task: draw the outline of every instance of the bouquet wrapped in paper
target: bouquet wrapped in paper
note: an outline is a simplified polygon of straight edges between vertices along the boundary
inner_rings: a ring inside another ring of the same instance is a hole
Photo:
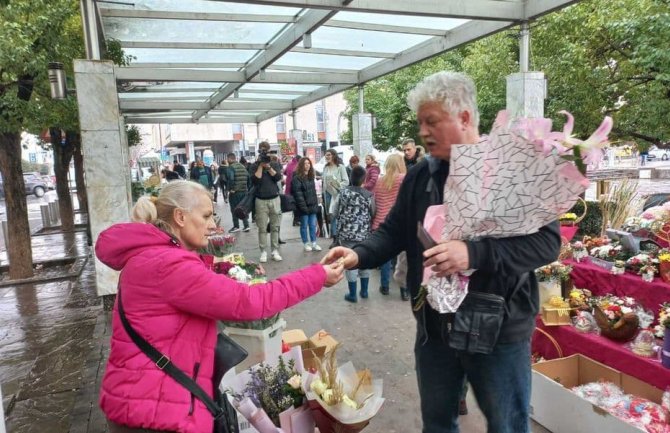
[[[571,138],[573,119],[570,113],[563,132],[551,132],[551,119],[519,119],[510,127],[507,113],[501,110],[489,136],[474,144],[451,146],[450,172],[444,190],[444,204],[429,208],[423,225],[434,238],[446,240],[474,240],[484,237],[509,237],[534,233],[569,210],[588,186],[589,182],[584,175],[587,164],[597,162],[602,156],[602,149],[612,125],[611,119],[607,116],[595,133],[584,142]],[[455,312],[467,294],[468,278],[474,270],[442,278],[435,276],[430,269],[425,269],[423,283],[426,290],[426,301],[440,313]]]
[[[309,406],[320,433],[356,433],[364,429],[378,412],[384,401],[382,397],[383,383],[381,379],[373,380],[368,369],[358,373],[351,362],[338,367],[335,355],[336,349],[328,352],[317,373],[303,372],[303,385]]]

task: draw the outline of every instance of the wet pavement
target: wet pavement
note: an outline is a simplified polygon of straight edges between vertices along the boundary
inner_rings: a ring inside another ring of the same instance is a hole
[[[80,276],[63,281],[0,287],[0,381],[8,433],[48,432],[53,433],[102,433],[107,431],[103,415],[97,405],[98,391],[109,347],[111,313],[103,311],[101,299],[96,296],[93,260],[88,260]],[[374,271],[370,283],[370,298],[353,305],[343,300],[347,284],[343,282],[282,313],[290,328],[302,328],[309,336],[324,328],[342,343],[338,358],[342,362],[351,360],[357,368],[369,368],[375,377],[383,378],[386,403],[379,414],[365,431],[371,433],[399,433],[420,432],[421,426],[413,354],[415,324],[408,302],[401,301],[398,287],[393,283],[390,296],[383,296],[378,292],[380,272]],[[285,214],[282,221],[282,238],[288,243],[282,246],[283,262],[268,262],[266,268],[270,278],[319,260],[323,253],[303,252],[297,227],[292,227],[290,214]],[[80,233],[76,233],[74,244],[64,240],[60,246],[56,234],[39,241],[45,257],[87,253]],[[474,433],[486,432],[485,423],[469,393],[470,414],[461,418],[461,432]],[[237,249],[253,260],[258,260],[257,233],[253,227],[251,232],[237,234]],[[231,228],[229,209],[219,208],[225,229]],[[326,250],[330,240],[319,238],[319,244]],[[539,426],[533,426],[533,432],[547,432]]]

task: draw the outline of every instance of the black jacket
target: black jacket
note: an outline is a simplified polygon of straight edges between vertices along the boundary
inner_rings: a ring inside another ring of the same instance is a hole
[[[312,214],[316,214],[318,211],[318,199],[315,184],[315,180],[304,177],[301,177],[294,174],[291,183],[291,191],[296,203],[296,214],[299,216]]]
[[[553,261],[558,257],[561,242],[558,222],[554,222],[529,235],[504,238],[485,238],[475,241],[467,241],[470,267],[476,270],[470,278],[469,290],[498,294],[507,300],[508,313],[505,318],[498,342],[505,343],[520,341],[529,338],[534,328],[534,321],[539,309],[538,286],[534,273],[535,269]],[[448,174],[448,163],[429,158],[425,158],[408,172],[400,188],[397,200],[381,226],[364,241],[353,248],[359,257],[359,268],[370,269],[381,265],[402,251],[406,250],[408,263],[407,286],[411,292],[414,306],[421,285],[423,269],[423,248],[417,238],[417,222],[423,221],[428,206],[442,203],[444,183]],[[440,315],[426,304],[415,316],[419,322],[423,322],[428,335],[443,338],[449,314]]]
[[[282,180],[282,168],[280,164],[272,162],[271,167],[275,170],[276,174],[272,177],[267,170],[263,170],[261,178],[257,178],[255,174],[259,164],[258,162],[251,165],[250,173],[252,185],[256,186],[256,190],[255,197],[257,198],[266,200],[273,199],[279,196],[279,189],[276,183]]]

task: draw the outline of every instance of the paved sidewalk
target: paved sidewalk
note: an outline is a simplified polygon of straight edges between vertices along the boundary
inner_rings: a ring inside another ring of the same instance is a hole
[[[89,260],[80,277],[68,280],[0,288],[0,382],[8,433],[102,433],[107,431],[103,416],[97,405],[98,391],[109,348],[110,313],[104,312],[100,299],[96,296],[93,260]],[[338,357],[341,361],[351,360],[357,368],[370,368],[374,375],[384,379],[385,406],[364,432],[375,433],[401,433],[420,432],[421,427],[413,355],[415,324],[408,302],[401,301],[398,286],[392,285],[390,297],[378,293],[379,272],[375,271],[370,282],[371,298],[351,305],[343,300],[347,284],[343,282],[282,313],[290,328],[303,328],[308,336],[324,328],[343,344]],[[290,214],[284,214],[280,236],[288,243],[282,246],[283,262],[267,262],[266,270],[271,278],[321,259],[330,241],[319,239],[324,252],[303,252],[297,227],[292,227]],[[486,432],[485,423],[470,394],[470,414],[461,418],[461,431],[465,433]],[[257,233],[254,225],[249,233],[238,233],[238,250],[253,260],[258,260]],[[50,242],[43,242],[44,254],[54,256],[64,251],[66,242],[51,234]],[[225,229],[231,229],[229,208],[218,207]],[[540,427],[533,426],[533,432],[547,432]]]

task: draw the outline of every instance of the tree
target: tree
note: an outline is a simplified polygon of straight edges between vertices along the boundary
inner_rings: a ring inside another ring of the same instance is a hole
[[[16,0],[5,4],[0,11],[0,92],[0,172],[4,179],[9,235],[8,256],[10,264],[9,278],[25,278],[33,275],[31,242],[21,164],[21,132],[28,128],[30,122],[49,101],[48,93],[47,64],[57,58],[62,42],[62,24],[68,21],[73,14],[78,14],[77,2],[72,0]]]

